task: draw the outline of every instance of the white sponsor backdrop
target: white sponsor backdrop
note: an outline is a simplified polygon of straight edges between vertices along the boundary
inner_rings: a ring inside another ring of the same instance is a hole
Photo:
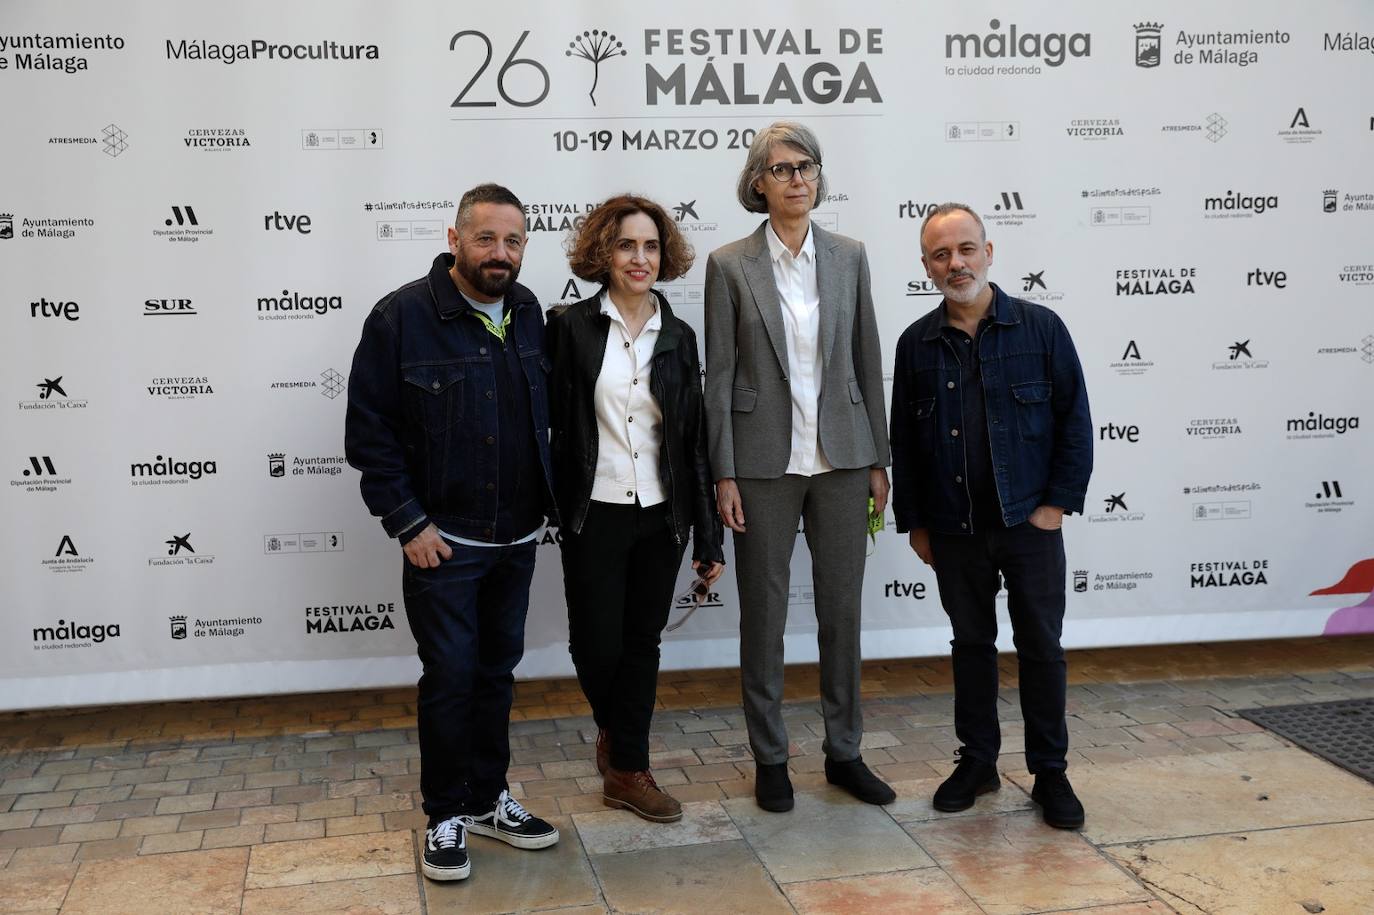
[[[1043,301],[1063,315],[1080,347],[1099,435],[1086,515],[1065,525],[1072,579],[1065,643],[1082,646],[1320,633],[1338,609],[1343,630],[1374,628],[1374,497],[1367,490],[1374,361],[1374,104],[1374,9],[1358,0],[1321,3],[1319,16],[1284,3],[969,3],[960,8],[899,3],[744,5],[708,0],[686,6],[536,2],[509,9],[447,3],[245,2],[229,5],[7,3],[0,31],[0,95],[7,122],[1,215],[3,444],[1,706],[12,708],[408,683],[418,672],[400,594],[401,554],[361,505],[354,470],[341,465],[346,374],[365,313],[382,294],[426,272],[463,188],[495,179],[527,201],[531,234],[522,278],[548,305],[590,294],[569,276],[561,247],[570,220],[613,192],[638,190],[675,209],[699,256],[689,277],[666,288],[681,314],[700,328],[704,254],[756,226],[732,194],[751,132],[780,116],[806,120],[822,138],[831,193],[816,221],[867,242],[887,360],[901,330],[936,303],[918,261],[917,225],[931,202],[963,199],[984,214],[996,252],[991,277],[1009,291]],[[949,637],[932,578],[889,525],[870,555],[864,595],[866,657],[944,654]],[[521,676],[570,673],[557,549],[550,534],[540,549]],[[664,643],[668,667],[734,665],[738,611],[729,573],[709,604]],[[799,539],[788,660],[815,658],[808,560]]]

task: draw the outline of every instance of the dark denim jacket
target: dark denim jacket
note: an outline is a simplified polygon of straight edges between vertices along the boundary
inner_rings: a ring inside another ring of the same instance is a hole
[[[1084,377],[1072,340],[1059,316],[1045,307],[1009,296],[994,284],[994,320],[979,340],[986,408],[987,434],[1003,521],[1009,527],[1023,523],[1039,504],[1055,505],[1069,512],[1082,512],[1092,465],[1092,428]],[[965,466],[964,441],[956,431],[963,425],[959,365],[954,351],[942,334],[943,304],[908,327],[898,342],[894,374],[891,427],[893,459],[893,505],[898,532],[924,527],[941,533],[970,533],[973,523]]]
[[[476,540],[493,541],[498,507],[498,487],[480,482],[499,479],[498,407],[494,397],[499,345],[458,292],[448,272],[454,261],[451,254],[437,256],[428,276],[401,287],[378,302],[366,320],[349,379],[344,451],[350,464],[361,472],[361,494],[371,513],[380,518],[387,535],[407,540],[431,521],[450,534]],[[542,308],[531,291],[516,283],[507,294],[508,308],[514,310],[510,327],[528,386],[535,437],[546,485],[546,515],[555,522],[549,447],[548,374],[552,367],[546,354]]]

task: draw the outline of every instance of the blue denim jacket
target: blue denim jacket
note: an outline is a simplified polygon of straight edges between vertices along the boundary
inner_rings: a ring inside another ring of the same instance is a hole
[[[445,253],[437,257],[427,277],[409,283],[380,300],[366,320],[349,379],[344,449],[349,463],[361,472],[361,494],[371,513],[379,517],[388,535],[406,541],[431,521],[450,534],[476,540],[493,540],[498,507],[497,488],[478,482],[498,479],[500,454],[498,406],[494,397],[499,345],[458,292],[448,272],[454,257]],[[532,291],[516,283],[505,298],[513,314],[510,327],[528,386],[534,431],[546,487],[546,515],[555,522],[549,445],[548,374],[552,367],[546,353],[542,310]]]
[[[1082,370],[1069,332],[1057,314],[1037,304],[1011,297],[994,284],[993,320],[978,342],[986,409],[987,435],[1003,521],[1008,527],[1023,523],[1039,504],[1057,505],[1069,512],[1082,512],[1092,465],[1092,426]],[[893,507],[899,533],[922,527],[942,533],[972,533],[972,504],[967,486],[964,441],[956,431],[963,425],[959,364],[954,351],[942,334],[944,303],[906,328],[897,345],[892,399]]]

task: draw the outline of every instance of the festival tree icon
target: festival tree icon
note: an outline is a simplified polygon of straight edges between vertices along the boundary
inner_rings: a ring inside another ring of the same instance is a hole
[[[602,30],[583,31],[571,41],[565,55],[571,57],[576,56],[591,62],[594,68],[593,83],[588,95],[596,106],[595,93],[599,79],[599,67],[602,62],[616,56],[625,56],[627,53],[622,44],[614,35]]]
[[[1341,581],[1331,586],[1313,591],[1312,595],[1369,595],[1358,604],[1336,610],[1328,619],[1324,628],[1324,636],[1374,632],[1374,557],[1357,562],[1350,567]]]

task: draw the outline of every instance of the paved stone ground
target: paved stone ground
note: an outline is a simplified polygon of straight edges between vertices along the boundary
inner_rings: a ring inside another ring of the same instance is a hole
[[[586,911],[706,911],[724,902],[731,911],[1047,911],[1096,905],[1129,906],[1102,912],[1200,911],[1206,887],[1178,886],[1175,872],[1157,873],[1141,842],[1167,845],[1216,833],[1251,836],[1258,830],[1333,830],[1329,844],[1356,852],[1374,836],[1374,786],[1339,771],[1234,714],[1241,707],[1374,696],[1374,637],[1084,652],[1070,657],[1070,773],[1088,805],[1089,826],[1080,835],[1043,828],[1026,796],[1016,689],[1002,690],[1005,789],[963,818],[942,817],[929,808],[929,792],[953,768],[954,737],[946,661],[886,662],[866,665],[864,759],[899,789],[899,802],[884,810],[860,805],[825,785],[814,667],[789,668],[789,689],[804,697],[787,704],[794,783],[802,796],[794,815],[762,816],[752,802],[753,767],[739,704],[685,707],[738,687],[733,671],[667,675],[652,729],[651,760],[658,782],[689,807],[683,824],[656,827],[603,807],[592,757],[595,725],[578,710],[571,680],[522,684],[512,735],[511,790],[531,811],[559,822],[565,837],[555,853],[518,853],[477,837],[471,842],[475,877],[462,886],[434,886],[416,875],[419,764],[412,689],[0,715],[0,912],[212,911],[495,912],[587,905]],[[1253,790],[1201,823],[1178,820],[1207,807],[1211,793],[1184,803],[1182,788],[1223,774],[1221,798],[1241,783],[1272,781],[1274,803],[1255,805]],[[1333,852],[1310,868],[1356,875],[1356,882],[1311,891],[1374,903],[1374,864],[1348,861]],[[1228,872],[1242,892],[1259,885],[1244,872],[1288,861],[1296,846],[1282,845]],[[1041,878],[1004,883],[1030,861],[1058,876],[1058,889]],[[1013,868],[996,857],[1005,848],[1021,848]],[[1125,794],[1142,802],[1132,815],[1118,801]],[[1339,830],[1363,828],[1362,839],[1350,842]],[[1286,885],[1272,891],[1298,905]],[[725,879],[739,894],[719,897]]]

